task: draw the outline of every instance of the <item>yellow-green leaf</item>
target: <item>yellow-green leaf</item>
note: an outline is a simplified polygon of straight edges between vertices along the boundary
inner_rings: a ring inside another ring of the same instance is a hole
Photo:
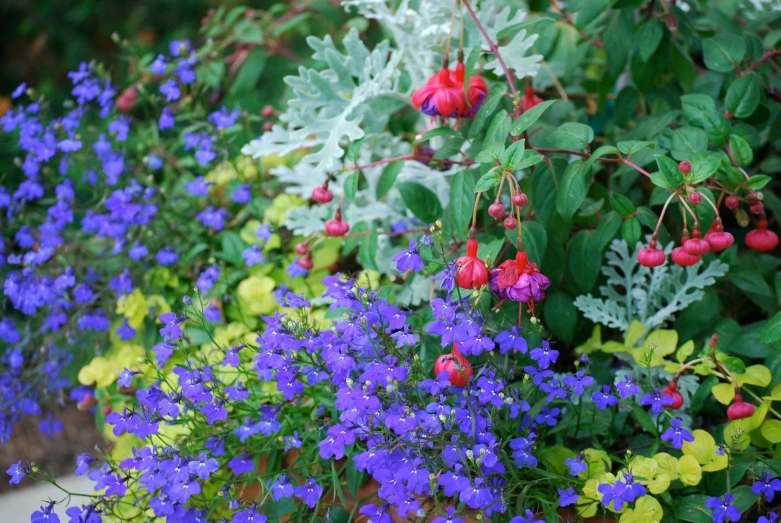
[[[603,346],[601,336],[601,327],[598,323],[594,328],[591,336],[584,344],[579,346],[575,349],[577,354],[588,354],[597,350],[601,350]]]
[[[579,477],[586,479],[591,479],[601,476],[612,469],[612,462],[607,453],[603,451],[589,448],[582,451],[586,455],[587,471],[584,473],[579,474]]]
[[[690,340],[677,349],[676,354],[676,358],[679,363],[685,362],[688,357],[692,355],[695,349],[695,345],[693,341],[694,340]]]
[[[684,441],[682,451],[686,455],[693,456],[699,464],[707,464],[711,462],[715,453],[717,446],[713,437],[709,433],[704,430],[699,429],[692,432],[694,439],[692,442]]]
[[[672,480],[671,476],[666,472],[659,472],[653,480],[648,483],[648,488],[651,493],[655,494],[659,494],[666,491],[669,487]]]
[[[729,405],[732,401],[734,399],[735,393],[734,385],[729,383],[719,383],[713,387],[711,391],[715,398],[721,403],[725,405]]]
[[[761,433],[766,439],[772,443],[777,443],[781,442],[781,421],[773,419],[765,420],[761,426]]]
[[[698,461],[693,455],[684,455],[679,460],[679,468],[680,478],[683,484],[692,486],[697,484],[702,480],[702,470]]]
[[[644,496],[635,503],[634,508],[629,508],[620,518],[619,523],[658,523],[664,516],[664,512],[660,503],[653,496]]]
[[[658,474],[667,474],[671,480],[677,479],[679,475],[678,468],[678,459],[667,453],[658,453],[653,458],[659,465]]]
[[[742,374],[735,374],[736,378],[741,386],[745,384],[754,385],[765,387],[769,385],[772,378],[770,370],[766,367],[762,365],[753,365],[746,368],[746,372]]]
[[[647,330],[645,326],[641,322],[637,320],[633,320],[628,327],[625,335],[624,344],[628,347],[633,347]]]
[[[637,479],[642,481],[647,480],[652,480],[656,475],[659,468],[659,463],[654,460],[637,454],[631,461],[628,468]]]

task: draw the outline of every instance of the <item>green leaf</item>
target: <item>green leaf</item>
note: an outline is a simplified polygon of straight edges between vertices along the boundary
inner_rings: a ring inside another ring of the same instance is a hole
[[[725,118],[723,114],[715,110],[715,104],[713,100],[710,96],[699,94],[682,95],[681,99],[684,117],[693,125],[703,128],[711,141],[718,145],[724,144],[731,129],[731,122]]]
[[[538,24],[543,25],[547,25],[555,22],[552,18],[536,17],[534,18],[528,17],[516,24],[513,24],[503,29],[497,33],[497,39],[507,38],[512,39],[520,30],[532,25]],[[534,30],[539,31],[540,27]]]
[[[449,208],[451,220],[455,233],[460,237],[465,238],[471,219],[471,215],[474,202],[474,188],[475,184],[474,179],[470,171],[459,171],[451,178],[450,191],[450,201]]]
[[[678,163],[668,157],[661,155],[655,155],[656,162],[659,167],[658,173],[653,173],[651,180],[657,185],[667,188],[674,189],[678,189],[684,186],[685,182],[683,175],[678,168]],[[663,184],[658,183],[659,180],[653,177],[658,174],[662,177]]]
[[[545,157],[539,153],[528,148],[524,153],[519,164],[515,166],[514,170],[519,170],[526,169],[535,165],[543,161]]]
[[[470,85],[470,81],[475,69],[477,63],[482,53],[482,45],[478,45],[473,47],[469,54],[465,63],[464,92],[464,99],[467,99],[467,96]]]
[[[474,193],[480,192],[484,192],[489,190],[494,187],[500,183],[502,174],[498,170],[494,170],[487,173],[480,178],[476,184],[474,188]]]
[[[267,57],[265,49],[259,47],[252,50],[247,57],[236,75],[235,79],[231,82],[230,91],[233,95],[241,95],[251,93],[256,87],[266,67],[267,61]]]
[[[359,181],[359,173],[357,170],[352,172],[345,178],[343,186],[344,194],[346,199],[350,202],[354,202],[356,193],[357,193]]]
[[[593,232],[592,241],[595,246],[601,253],[614,237],[617,231],[621,228],[622,220],[620,216],[615,212],[612,211],[605,214],[599,222],[597,229]]]
[[[594,138],[594,131],[590,126],[575,122],[567,122],[559,127],[548,136],[548,142],[554,147],[560,149],[581,151],[585,149]]]
[[[653,420],[644,408],[637,403],[633,402],[632,405],[632,416],[644,430],[652,434],[657,434],[657,429],[656,425]]]
[[[747,267],[738,266],[730,268],[726,278],[744,292],[757,294],[763,296],[771,296],[771,291],[770,287],[760,273],[755,270]]]
[[[767,343],[775,343],[781,341],[781,312],[774,315],[763,327],[760,336],[760,341]]]
[[[538,120],[546,110],[558,100],[548,100],[536,105],[521,115],[513,124],[511,128],[510,134],[514,136],[520,135]]]
[[[238,233],[234,231],[224,231],[220,233],[222,250],[219,252],[218,257],[235,265],[239,266],[243,266],[243,261],[242,254],[247,246]]]
[[[501,160],[503,167],[512,171],[519,169],[517,166],[521,163],[525,150],[525,140],[521,139],[511,144],[502,155]]]
[[[595,161],[604,156],[611,154],[619,154],[620,150],[616,147],[608,145],[603,145],[605,146],[601,146],[594,151],[592,153],[585,163],[585,168],[590,170],[591,167]]]
[[[622,238],[626,241],[628,245],[636,245],[639,240],[640,240],[642,232],[640,223],[636,217],[633,217],[624,221],[622,225]]]
[[[512,120],[507,111],[502,109],[492,119],[485,134],[484,140],[488,142],[493,141],[504,143],[505,140],[509,132]]]
[[[403,167],[403,162],[398,161],[386,164],[384,167],[376,187],[376,196],[378,200],[387,195],[397,178]]]
[[[713,523],[711,511],[704,507],[708,497],[704,495],[691,495],[680,499],[676,506],[675,514],[679,520],[694,523]]]
[[[218,89],[224,79],[225,73],[225,66],[223,62],[219,60],[211,60],[213,61],[204,62],[199,65],[196,70],[196,76],[199,81],[213,90]]]
[[[626,141],[618,142],[617,146],[620,152],[625,155],[630,156],[648,147],[654,146],[654,142],[634,140]]]
[[[761,174],[751,176],[747,181],[747,185],[754,190],[758,190],[764,187],[772,178],[769,176]]]
[[[474,118],[468,132],[468,138],[472,139],[478,136],[485,126],[489,118],[495,111],[504,95],[504,87],[501,87],[494,90],[484,101]]]
[[[649,58],[653,55],[661,42],[664,34],[664,29],[662,23],[655,18],[651,18],[644,22],[640,27],[636,34],[636,39],[639,55],[644,62],[648,62]]]
[[[504,142],[489,142],[483,144],[483,148],[475,157],[475,161],[482,164],[495,163],[500,160],[505,150]]]
[[[734,117],[741,118],[747,118],[753,114],[759,105],[761,98],[762,86],[758,76],[753,71],[736,79],[730,86],[726,94],[725,103],[726,108]]]
[[[533,221],[525,221],[521,223],[522,229],[522,236],[525,250],[528,254],[530,261],[540,264],[543,260],[548,240],[546,229],[540,223]],[[508,235],[513,232],[515,231],[508,231]]]
[[[363,237],[359,245],[358,260],[364,268],[377,271],[378,269],[376,262],[376,258],[378,243],[378,235],[376,230],[372,230],[369,235]]]
[[[717,376],[709,376],[703,380],[695,392],[692,396],[689,410],[694,414],[698,413],[702,408],[705,401],[709,398],[713,386],[719,383]]]
[[[703,45],[704,61],[707,68],[713,71],[724,73],[734,71],[736,66],[744,57],[746,50],[745,40],[741,37],[731,34],[723,33],[703,41]]]
[[[418,218],[427,223],[433,223],[442,216],[443,209],[439,200],[435,194],[429,189],[421,184],[409,182],[400,183],[397,187],[407,208]]]
[[[691,184],[698,184],[715,174],[719,167],[720,163],[720,156],[717,154],[699,154],[690,159],[692,169],[689,175],[689,180]]]
[[[681,127],[673,132],[671,154],[674,159],[678,161],[689,160],[694,154],[705,152],[708,146],[708,139],[706,133],[701,129],[693,127]]]
[[[544,304],[544,321],[545,325],[556,338],[568,343],[573,341],[576,330],[578,315],[578,311],[574,304],[574,299],[569,295],[561,290],[552,294],[547,295]]]
[[[738,166],[749,166],[753,160],[753,152],[747,141],[741,137],[736,135],[730,135],[729,140],[729,144],[734,160]]]
[[[451,128],[446,126],[441,126],[432,129],[423,134],[419,140],[415,140],[415,144],[421,143],[432,139],[438,137],[452,137],[461,136],[458,132]]]
[[[602,259],[601,251],[592,239],[593,231],[585,230],[581,230],[568,241],[566,254],[568,273],[572,278],[580,292],[584,294],[590,292],[598,278]]]
[[[364,137],[359,139],[351,142],[349,145],[346,155],[347,160],[350,162],[355,162],[358,158],[362,146],[364,141]]]
[[[572,217],[582,203],[586,196],[590,187],[592,180],[590,169],[586,168],[582,159],[569,164],[565,170],[561,178],[556,200],[556,209],[563,217],[568,218]]]
[[[350,493],[356,498],[358,497],[358,489],[364,484],[368,478],[368,473],[357,470],[353,459],[349,459],[346,465],[346,472],[347,486]]]
[[[618,193],[612,192],[609,197],[611,208],[622,217],[627,217],[633,215],[636,209],[633,203],[626,197]]]

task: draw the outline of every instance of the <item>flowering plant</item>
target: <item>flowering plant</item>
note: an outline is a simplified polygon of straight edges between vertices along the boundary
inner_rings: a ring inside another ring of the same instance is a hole
[[[721,6],[668,2],[530,2],[527,9],[433,1],[418,8],[352,0],[344,6],[358,13],[339,46],[330,36],[307,38],[314,59],[284,81],[291,87],[285,110],[242,111],[232,99],[213,105],[222,89],[241,85],[259,48],[288,55],[284,42],[265,43],[317,7],[293,7],[278,19],[243,9],[213,12],[205,23],[206,43],[174,42],[168,54],[137,61],[126,89],[115,89],[101,68],[87,64],[72,75],[74,100],[65,116],[44,119],[45,102],[22,87],[13,96],[31,98],[2,117],[4,129],[15,136],[23,157],[0,202],[8,210],[3,265],[9,312],[0,332],[7,345],[0,385],[11,400],[0,413],[5,439],[19,415],[41,413],[44,400],[66,394],[69,359],[88,353],[70,397],[90,409],[112,443],[98,455],[80,455],[76,473],[90,476],[96,490],[67,511],[70,522],[163,521],[367,520],[380,523],[417,518],[443,523],[486,520],[522,523],[611,517],[622,522],[777,520],[781,439],[778,290],[776,236],[770,224],[780,209],[770,175],[775,164],[776,76],[773,18],[747,7],[743,18]],[[12,482],[55,479],[23,459],[7,469]],[[31,516],[33,521],[59,521],[53,500]],[[392,39],[376,42],[367,20],[375,20]],[[41,428],[55,434],[58,421],[49,413]],[[739,21],[749,33],[734,35]]]

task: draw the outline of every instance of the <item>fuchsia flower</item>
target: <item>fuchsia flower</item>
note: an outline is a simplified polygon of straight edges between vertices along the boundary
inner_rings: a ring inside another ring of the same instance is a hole
[[[525,252],[519,251],[514,260],[507,260],[490,272],[490,286],[493,293],[499,300],[509,300],[525,303],[531,301],[542,301],[545,297],[544,291],[550,286],[550,280],[538,270],[537,265],[528,261],[528,256]]]
[[[465,73],[463,63],[459,63],[454,71],[444,67],[430,78],[425,85],[418,89],[412,96],[412,102],[415,108],[430,116],[439,116],[446,118],[465,117],[472,118],[487,95],[487,86],[484,80],[478,76],[471,76],[466,98],[464,96],[464,79]]]

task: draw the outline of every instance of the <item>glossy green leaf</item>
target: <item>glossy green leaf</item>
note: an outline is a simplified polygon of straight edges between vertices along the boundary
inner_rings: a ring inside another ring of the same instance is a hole
[[[443,211],[441,203],[435,194],[429,189],[421,184],[408,182],[396,185],[406,206],[414,215],[425,223],[433,223],[442,216]]]
[[[761,99],[762,85],[756,73],[752,72],[736,79],[730,86],[726,94],[725,103],[726,108],[734,117],[741,118],[747,118],[753,114],[759,105]]]
[[[585,162],[579,160],[569,164],[562,175],[556,201],[556,209],[563,217],[568,218],[574,214],[580,206],[585,198],[591,185],[592,177],[589,169],[586,168]]]
[[[397,178],[403,167],[403,162],[399,161],[386,164],[384,167],[376,188],[376,195],[377,199],[380,199],[387,195]]]
[[[548,136],[549,143],[555,148],[567,150],[575,150],[580,151],[585,149],[594,138],[594,130],[589,126],[584,124],[573,122],[569,122],[560,126]]]
[[[713,71],[724,73],[734,71],[737,64],[741,61],[745,54],[746,48],[745,40],[741,37],[736,35],[725,33],[721,33],[712,38],[709,38],[703,41],[703,47],[704,61],[706,66]]]
[[[510,134],[514,136],[521,135],[526,130],[530,128],[542,115],[550,106],[554,104],[558,100],[547,100],[536,105],[527,111],[524,112],[513,124],[511,128]]]

